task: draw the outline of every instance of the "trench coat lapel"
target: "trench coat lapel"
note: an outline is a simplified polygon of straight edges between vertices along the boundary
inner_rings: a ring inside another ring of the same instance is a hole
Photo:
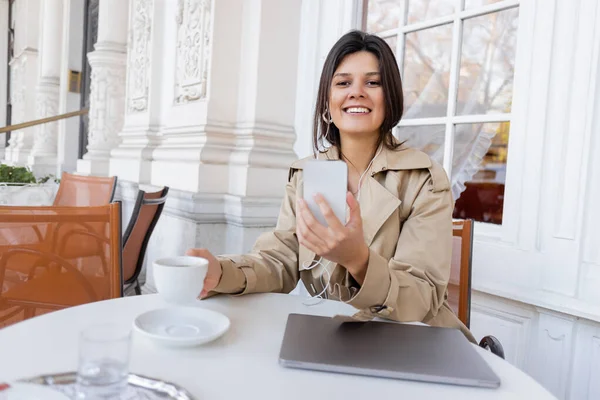
[[[377,181],[373,176],[369,176],[365,181],[361,189],[360,196],[360,207],[363,226],[364,239],[369,247],[371,245],[375,236],[385,222],[400,205],[401,201]]]

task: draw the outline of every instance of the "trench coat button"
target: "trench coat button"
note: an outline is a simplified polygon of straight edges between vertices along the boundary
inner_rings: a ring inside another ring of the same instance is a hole
[[[379,306],[374,306],[370,307],[370,309],[371,313],[381,315],[379,316],[387,317],[390,315],[393,310],[393,308],[383,305]]]

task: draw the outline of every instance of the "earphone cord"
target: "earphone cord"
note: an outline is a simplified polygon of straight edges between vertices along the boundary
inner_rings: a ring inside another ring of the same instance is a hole
[[[309,306],[313,306],[319,304],[327,298],[325,294],[329,286],[331,278],[331,274],[328,269],[329,264],[330,266],[330,260],[323,264],[323,256],[317,261],[313,261],[307,266],[308,261],[303,263],[304,269],[307,270],[311,270],[321,265],[324,267],[324,270],[327,275],[327,280],[325,283],[323,280],[323,274],[321,274],[320,278],[323,288],[320,292],[313,296],[310,297],[313,299],[318,299],[318,301],[314,303],[303,302],[304,305]],[[312,290],[315,292],[317,291],[311,283]]]
[[[371,167],[376,157],[381,153],[383,146],[380,146],[380,147],[375,155],[370,162],[365,170],[361,175],[359,179],[358,186],[357,197],[357,201],[361,200],[360,199],[360,194],[362,185],[362,181],[365,176]]]

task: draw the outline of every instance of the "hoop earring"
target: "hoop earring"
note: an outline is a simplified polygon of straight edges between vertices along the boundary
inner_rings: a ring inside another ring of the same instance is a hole
[[[326,131],[324,137],[327,141],[330,141],[329,136],[328,138],[331,123],[327,123],[327,126]]]
[[[328,109],[325,109],[327,110],[323,112],[322,117],[323,121],[328,124],[328,125],[332,123],[332,120],[331,115]],[[326,116],[328,115],[325,115],[329,113],[329,117]]]

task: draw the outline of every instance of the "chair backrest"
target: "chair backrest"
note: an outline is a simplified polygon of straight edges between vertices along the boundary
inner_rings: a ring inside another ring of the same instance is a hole
[[[112,202],[114,197],[117,181],[117,177],[82,176],[63,172],[61,177],[61,181],[53,204],[55,206],[99,206],[108,204]]]
[[[0,207],[0,327],[50,311],[95,301],[122,297],[122,267],[121,210],[120,203],[112,203],[103,206],[91,207]],[[93,251],[81,251],[81,243],[91,240],[95,243]],[[103,226],[102,230],[94,229],[99,223]]]
[[[123,270],[124,282],[127,284],[134,282],[138,277],[143,265],[146,248],[155,227],[159,219],[165,204],[169,188],[165,187],[163,190],[155,192],[149,193],[139,190],[132,214],[123,238],[124,243],[123,256]]]
[[[451,269],[451,273],[448,288],[448,302],[450,306],[464,324],[469,328],[470,322],[471,290],[471,275],[472,257],[473,235],[473,220],[468,219],[466,220],[457,220],[453,221],[453,243]]]

